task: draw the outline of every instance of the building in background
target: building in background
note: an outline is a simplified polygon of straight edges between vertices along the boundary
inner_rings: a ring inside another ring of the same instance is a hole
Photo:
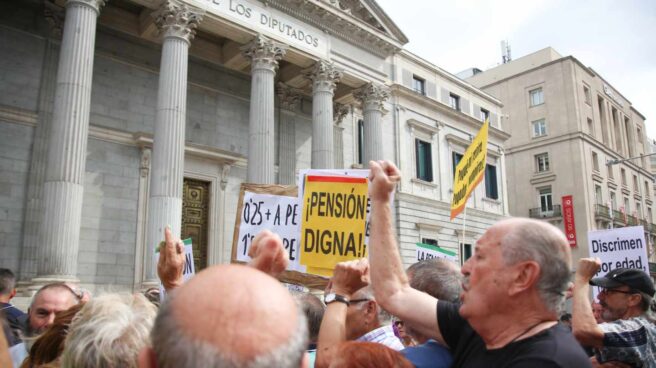
[[[17,271],[22,289],[55,280],[78,281],[86,288],[137,289],[156,283],[153,255],[165,225],[172,225],[173,232],[193,239],[196,269],[230,261],[236,208],[241,182],[294,184],[299,169],[364,167],[371,158],[396,161],[405,176],[394,201],[404,263],[414,263],[416,242],[435,243],[466,259],[477,236],[507,213],[503,142],[508,138],[500,122],[501,102],[403,49],[407,39],[374,0],[332,2],[313,0],[166,1],[158,0],[12,0],[0,3],[0,190],[0,264]],[[469,201],[466,231],[462,231],[462,220],[448,221],[453,167],[487,116],[492,120],[486,180]]]
[[[645,239],[650,245],[648,253],[653,257],[656,228],[654,221],[654,184],[649,157],[650,149],[645,130],[645,117],[632,105],[630,101],[594,70],[572,56],[562,56],[550,47],[514,60],[470,77],[467,81],[499,99],[504,105],[503,125],[511,137],[506,143],[506,154],[510,213],[514,216],[527,216],[546,220],[566,231],[567,219],[563,205],[566,201],[567,211],[573,211],[575,230],[576,247],[572,248],[575,259],[588,256],[587,233],[590,230],[639,225],[645,226]],[[562,199],[570,195],[571,203]]]

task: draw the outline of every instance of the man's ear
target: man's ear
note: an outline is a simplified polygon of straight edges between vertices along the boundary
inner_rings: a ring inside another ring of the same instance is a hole
[[[641,302],[642,302],[643,296],[640,294],[631,294],[633,295],[629,295],[629,306],[631,307],[635,307],[640,306]]]
[[[534,261],[526,261],[524,262],[520,262],[512,267],[513,269],[511,274],[513,278],[508,291],[509,295],[515,295],[531,288],[537,283],[540,275],[540,267],[538,263]]]
[[[157,368],[157,364],[156,357],[154,350],[150,347],[143,347],[139,353],[137,361],[138,368]]]
[[[13,288],[9,298],[10,299],[14,298],[17,292],[16,288]]]

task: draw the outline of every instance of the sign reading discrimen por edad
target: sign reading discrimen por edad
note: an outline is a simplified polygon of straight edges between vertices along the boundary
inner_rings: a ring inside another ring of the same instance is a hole
[[[366,241],[366,222],[368,198],[368,183],[366,178],[342,176],[330,176],[308,175],[305,179],[301,228],[301,265],[308,267],[308,272],[328,276],[332,275],[332,268],[339,262],[367,257]]]
[[[595,277],[599,277],[604,275],[610,271],[617,268],[635,268],[640,269],[648,273],[647,245],[644,238],[644,230],[642,226],[635,226],[606,230],[592,231],[588,232],[588,239],[589,243],[590,257],[599,257],[602,263],[601,269]],[[595,298],[599,291],[597,287],[593,287],[593,291]]]

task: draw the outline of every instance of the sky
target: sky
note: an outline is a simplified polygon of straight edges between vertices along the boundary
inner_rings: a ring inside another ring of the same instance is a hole
[[[484,70],[502,63],[500,41],[506,40],[510,42],[512,59],[516,59],[550,46],[563,56],[572,55],[585,65],[591,67],[615,89],[631,102],[633,107],[646,117],[647,136],[656,140],[656,0],[413,0],[376,0],[409,40],[406,49],[453,74],[472,67]]]

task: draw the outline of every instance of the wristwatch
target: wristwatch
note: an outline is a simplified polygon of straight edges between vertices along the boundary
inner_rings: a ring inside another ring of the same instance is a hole
[[[329,293],[324,295],[324,303],[327,305],[334,302],[340,302],[345,304],[348,306],[350,303],[348,298],[342,295],[337,294],[333,293]]]

